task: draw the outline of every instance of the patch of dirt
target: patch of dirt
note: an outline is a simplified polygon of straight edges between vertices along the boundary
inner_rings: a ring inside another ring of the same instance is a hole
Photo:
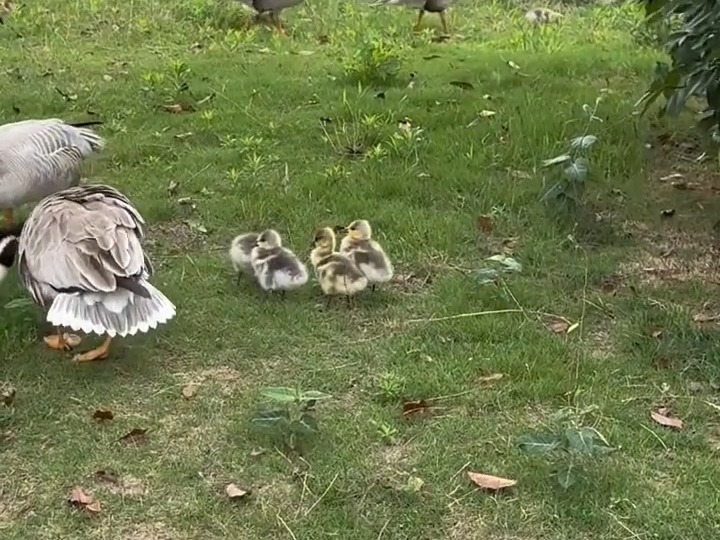
[[[446,520],[445,532],[447,540],[487,540],[498,537],[488,534],[488,529],[479,512],[463,508],[456,504],[452,508],[451,512]]]
[[[162,522],[147,524],[139,524],[128,530],[124,531],[120,537],[123,540],[179,540],[187,537],[181,536],[169,526]]]
[[[661,234],[652,232],[646,224],[635,222],[626,222],[625,226],[637,237],[645,241],[644,250],[633,260],[620,264],[620,275],[637,277],[644,284],[654,284],[672,282],[684,282],[699,281],[720,284],[720,251],[710,234],[706,234],[680,231],[665,231]]]
[[[286,480],[277,479],[269,483],[261,486],[254,491],[259,507],[263,513],[270,513],[274,516],[277,512],[277,508],[295,508],[295,502],[299,500],[300,492],[302,488]]]
[[[183,254],[188,252],[197,250],[207,244],[207,236],[192,226],[192,222],[188,220],[182,221],[172,221],[161,223],[156,223],[146,229],[146,235],[145,243],[151,250],[169,255]]]
[[[218,390],[223,394],[227,395],[236,392],[238,388],[238,384],[242,381],[242,374],[237,370],[228,366],[220,366],[212,368],[208,368],[197,371],[182,373],[177,374],[181,379],[184,387],[191,384],[197,386],[196,394],[202,393],[203,387],[212,387],[214,395]]]

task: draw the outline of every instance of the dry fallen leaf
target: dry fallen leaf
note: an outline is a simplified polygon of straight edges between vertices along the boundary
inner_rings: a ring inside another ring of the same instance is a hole
[[[138,445],[146,442],[146,435],[147,429],[135,428],[119,439],[124,442]]]
[[[661,216],[664,217],[672,217],[675,213],[675,209],[673,208],[669,208],[671,209],[666,209],[661,211]]]
[[[495,116],[497,114],[495,111],[489,110],[483,110],[477,115],[482,118],[487,118]]]
[[[427,414],[432,409],[432,405],[425,400],[421,400],[417,401],[404,401],[403,406],[403,416],[407,418],[413,415]]]
[[[235,483],[230,483],[225,487],[225,491],[229,499],[233,500],[237,500],[246,498],[250,493],[249,491],[241,489]]]
[[[486,215],[480,215],[476,220],[476,225],[478,229],[486,233],[492,233],[493,229],[493,225],[490,217]]]
[[[568,322],[560,319],[555,319],[547,325],[548,329],[557,334],[563,334],[567,332],[570,326]]]
[[[503,378],[505,374],[501,373],[494,373],[489,375],[478,378],[479,383],[480,382],[490,382],[499,380]]]
[[[470,83],[465,81],[450,81],[450,85],[460,88],[463,90],[473,90],[474,86]]]
[[[468,472],[467,474],[470,480],[476,485],[481,488],[493,491],[498,491],[515,485],[518,481],[505,478],[473,472]]]
[[[101,507],[99,501],[94,500],[91,496],[87,495],[81,488],[77,487],[72,490],[68,500],[69,503],[77,508],[85,510],[90,513],[95,514],[101,512]]]
[[[260,448],[256,449],[251,450],[250,455],[252,457],[257,457],[265,454],[267,450]]]
[[[112,411],[103,409],[97,409],[93,415],[93,419],[99,421],[111,420],[115,417]]]
[[[191,105],[187,104],[177,103],[172,104],[167,104],[163,105],[163,109],[168,112],[175,114],[178,114],[186,112],[191,112],[195,109]]]
[[[193,397],[195,394],[197,389],[197,385],[195,384],[188,384],[182,388],[182,394],[185,399],[189,399]]]
[[[651,411],[651,416],[654,421],[663,426],[678,429],[683,429],[683,422],[679,418],[675,417],[669,409],[664,407],[655,411]]]

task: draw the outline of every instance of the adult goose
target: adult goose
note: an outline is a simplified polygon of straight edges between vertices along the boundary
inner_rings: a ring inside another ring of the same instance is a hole
[[[4,212],[5,224],[8,228],[13,225],[14,209],[28,202],[35,202],[55,192],[79,184],[82,165],[84,159],[103,148],[105,140],[86,126],[100,124],[98,121],[72,124],[66,123],[58,119],[42,119],[40,120],[28,120],[0,125],[0,210]]]
[[[49,308],[46,319],[56,327],[57,333],[43,338],[49,347],[60,350],[69,350],[80,342],[79,336],[68,336],[61,333],[61,327],[106,336],[103,345],[73,358],[80,362],[106,359],[113,337],[144,333],[174,318],[175,306],[148,281],[153,272],[151,264],[142,246],[144,220],[128,198],[112,187],[101,185],[84,185],[61,190],[43,199],[33,210],[24,225],[18,242],[17,261],[20,279],[36,303]]]

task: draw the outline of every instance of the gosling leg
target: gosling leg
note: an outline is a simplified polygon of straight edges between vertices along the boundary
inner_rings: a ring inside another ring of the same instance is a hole
[[[421,22],[423,19],[425,12],[422,8],[421,10],[420,8],[418,16],[417,21],[414,27],[414,31],[418,31],[420,28]]]
[[[445,13],[446,12],[442,11],[438,13],[442,24],[444,34],[448,35],[449,33],[446,18]]]
[[[79,354],[74,356],[73,361],[78,363],[85,362],[95,361],[104,359],[108,356],[112,339],[110,336],[107,336],[104,341],[102,345],[83,354]]]
[[[286,35],[286,33],[283,27],[279,17],[278,13],[277,13],[273,11],[270,15],[271,20],[274,26],[281,35]]]

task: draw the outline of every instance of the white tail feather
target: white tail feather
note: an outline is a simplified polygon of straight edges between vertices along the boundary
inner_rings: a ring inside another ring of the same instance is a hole
[[[56,326],[68,327],[76,331],[80,331],[113,337],[118,336],[134,335],[138,332],[144,333],[172,319],[175,315],[175,306],[157,289],[145,281],[139,282],[150,294],[150,298],[144,298],[124,289],[119,289],[111,293],[61,293],[56,297],[47,314],[47,321]]]

